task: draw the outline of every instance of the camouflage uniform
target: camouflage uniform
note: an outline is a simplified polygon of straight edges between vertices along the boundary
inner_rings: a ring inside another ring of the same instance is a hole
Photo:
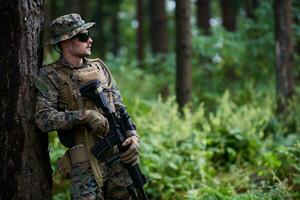
[[[104,63],[99,59],[88,59],[84,58],[84,66],[76,67],[69,65],[62,56],[58,61],[49,65],[40,68],[39,74],[35,79],[35,84],[37,91],[36,115],[35,116],[37,125],[42,131],[47,132],[55,130],[61,131],[68,130],[72,132],[77,130],[79,126],[79,122],[84,119],[85,115],[82,109],[78,109],[78,105],[72,105],[64,98],[70,94],[71,102],[75,102],[76,95],[69,85],[73,85],[80,86],[79,80],[74,75],[78,70],[88,68],[96,65],[102,74],[103,81],[107,83],[113,83],[112,78],[107,68],[103,67]],[[132,183],[122,161],[117,161],[109,166],[104,165],[105,160],[109,159],[117,152],[113,152],[107,154],[104,160],[99,162],[103,176],[103,186],[99,187],[96,182],[92,172],[89,162],[84,162],[73,164],[71,175],[72,180],[71,185],[71,199],[77,199],[131,199],[125,187]],[[63,40],[70,39],[82,30],[90,29],[95,23],[86,23],[76,14],[69,14],[56,19],[50,24],[52,38],[50,40],[49,44],[56,44]],[[105,93],[108,98],[111,104],[118,103],[122,103],[120,94],[114,83]],[[100,112],[91,101],[88,110],[92,108]],[[68,80],[66,82],[66,76]]]

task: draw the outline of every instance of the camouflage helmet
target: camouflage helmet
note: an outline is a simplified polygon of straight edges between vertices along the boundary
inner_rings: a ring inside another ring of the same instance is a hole
[[[71,38],[81,31],[86,30],[94,26],[96,24],[93,22],[89,22],[87,23],[83,20],[82,19],[80,15],[76,14],[68,14],[59,17],[52,21],[50,25],[50,35],[49,44],[56,44],[60,42]]]

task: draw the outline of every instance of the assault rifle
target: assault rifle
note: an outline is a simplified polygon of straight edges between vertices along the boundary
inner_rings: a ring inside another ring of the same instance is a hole
[[[88,98],[94,102],[98,108],[101,108],[104,112],[104,114],[108,121],[109,122],[110,132],[107,137],[97,141],[95,143],[91,150],[92,152],[98,160],[102,157],[104,152],[109,149],[114,147],[116,145],[121,153],[126,151],[129,147],[123,147],[122,144],[127,138],[127,131],[135,130],[135,127],[126,111],[125,107],[119,106],[118,110],[120,114],[120,118],[116,116],[116,113],[112,111],[105,95],[102,90],[100,81],[96,80],[92,80],[81,87],[80,90],[81,95]],[[146,178],[141,171],[138,164],[132,166],[129,164],[125,164],[133,183],[126,188],[134,200],[142,199],[144,200],[148,200],[148,199],[144,190],[143,187],[147,182]],[[109,162],[112,163],[119,157],[115,157]]]

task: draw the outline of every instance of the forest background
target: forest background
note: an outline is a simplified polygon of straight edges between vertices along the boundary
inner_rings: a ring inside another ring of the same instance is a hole
[[[110,68],[121,91],[126,105],[137,127],[142,139],[140,164],[149,181],[145,188],[151,199],[300,199],[300,156],[300,130],[299,83],[300,5],[296,0],[292,1],[292,25],[294,50],[293,61],[294,93],[284,104],[284,111],[278,111],[276,87],[275,13],[273,1],[191,1],[190,7],[191,35],[190,76],[184,77],[191,80],[190,99],[180,105],[177,89],[176,70],[176,2],[169,0],[158,3],[154,1],[82,1],[68,0],[64,1],[46,0],[46,13],[52,14],[47,18],[52,19],[63,14],[74,12],[81,14],[86,21],[96,21],[96,27],[90,30],[94,41],[93,56],[102,58]],[[51,137],[51,158],[54,174],[53,199],[68,199],[68,182],[61,180],[55,164],[56,158],[64,152],[54,133]],[[49,63],[56,59],[58,54],[45,52],[45,62]],[[157,29],[165,32],[155,33]]]
[[[0,139],[0,199],[52,199],[69,199],[68,181],[62,179],[57,171],[56,160],[66,150],[60,145],[55,132],[49,133],[49,148],[47,136],[36,129],[33,119],[35,96],[32,78],[43,60],[44,64],[53,62],[59,55],[55,50],[45,44],[49,35],[47,27],[52,19],[61,15],[74,12],[81,14],[86,21],[96,21],[96,26],[90,31],[94,42],[92,58],[101,57],[109,67],[121,91],[124,101],[141,137],[140,165],[148,180],[145,189],[150,199],[169,200],[169,199],[240,200],[260,199],[267,200],[300,199],[300,109],[298,105],[300,98],[300,56],[300,2],[296,0],[242,0],[138,0],[134,1],[116,0],[65,0],[25,1],[16,1],[0,1],[0,91],[0,126],[1,130]],[[44,52],[42,56],[40,40],[44,31]]]

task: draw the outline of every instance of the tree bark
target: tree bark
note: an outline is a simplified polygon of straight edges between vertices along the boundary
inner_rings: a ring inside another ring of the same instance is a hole
[[[165,6],[165,0],[149,0],[149,6],[150,26],[150,34],[152,51],[154,55],[160,53],[168,53],[168,43],[167,22],[167,18]]]
[[[276,55],[276,76],[277,80],[276,84],[277,96],[277,109],[278,113],[284,113],[287,108],[288,100],[294,92],[293,62],[293,55],[292,32],[292,0],[274,0],[275,28],[275,33]]]
[[[180,109],[187,103],[190,101],[191,97],[192,78],[191,75],[191,24],[190,20],[191,12],[191,4],[190,0],[186,0],[184,1],[180,0],[176,0],[176,98]]]
[[[0,139],[1,143],[0,148],[0,178],[1,182],[0,191],[0,199],[6,200],[13,199],[27,200],[38,199],[51,199],[51,170],[48,149],[48,136],[37,131],[34,119],[36,95],[32,81],[33,75],[37,74],[38,68],[42,63],[42,37],[44,8],[42,0],[28,1],[17,0],[15,1],[1,1],[0,6],[0,65],[0,77],[1,81],[0,86],[1,90],[0,95],[1,102],[0,103],[1,112],[0,119]]]
[[[236,30],[236,15],[234,3],[234,0],[221,0],[221,4],[222,20],[223,25],[228,31],[233,32]]]
[[[197,0],[196,5],[197,3],[197,19],[198,27],[204,31],[202,32],[206,35],[209,35],[210,23],[209,24],[210,18],[210,0]]]
[[[145,46],[144,41],[144,13],[143,4],[143,0],[137,0],[136,3],[137,19],[138,23],[137,32],[137,42],[136,40],[137,48],[137,53],[138,67],[143,68],[144,68],[144,64],[145,54],[144,50]]]

